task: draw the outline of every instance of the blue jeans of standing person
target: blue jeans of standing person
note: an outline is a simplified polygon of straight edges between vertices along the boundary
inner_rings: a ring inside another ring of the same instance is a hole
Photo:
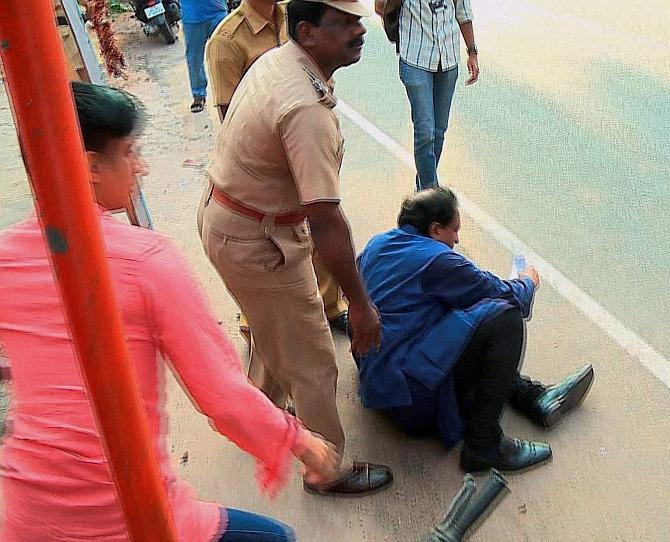
[[[207,41],[217,26],[226,17],[227,12],[223,11],[215,17],[199,23],[183,23],[183,28],[186,45],[186,59],[187,63],[192,96],[195,98],[202,97],[206,97],[207,81],[204,63],[205,46]]]
[[[271,518],[243,511],[228,508],[225,512],[228,517],[228,524],[226,530],[218,542],[295,542],[296,538],[294,532],[291,527]]]
[[[416,190],[438,186],[437,168],[441,154],[446,130],[448,126],[449,114],[458,74],[458,66],[442,72],[439,67],[437,73],[409,65],[401,57],[399,68],[400,78],[405,87],[410,102],[412,119],[414,128],[414,155],[417,172],[416,179]]]

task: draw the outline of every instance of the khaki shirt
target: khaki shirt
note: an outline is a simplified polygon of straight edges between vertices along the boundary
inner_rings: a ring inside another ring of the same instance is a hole
[[[287,38],[285,7],[276,4],[274,24],[268,21],[243,0],[240,6],[221,22],[213,33],[206,46],[206,63],[209,76],[211,93],[214,98],[215,105],[229,105],[235,90],[244,75],[253,63],[264,53],[286,42]]]
[[[338,118],[333,109],[336,103],[332,86],[312,59],[291,39],[286,44],[263,55],[249,70],[236,91],[216,141],[207,171],[215,185],[231,197],[252,208],[265,214],[274,215],[297,211],[305,204],[327,201],[339,202],[339,175],[344,149],[344,141],[340,131]]]

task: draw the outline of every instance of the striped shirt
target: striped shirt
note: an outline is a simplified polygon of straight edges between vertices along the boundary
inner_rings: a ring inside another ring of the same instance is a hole
[[[457,66],[460,52],[460,29],[459,25],[472,20],[471,0],[403,0],[401,10],[399,22],[400,42],[400,56],[404,62],[412,66],[437,73],[439,67],[444,71]]]

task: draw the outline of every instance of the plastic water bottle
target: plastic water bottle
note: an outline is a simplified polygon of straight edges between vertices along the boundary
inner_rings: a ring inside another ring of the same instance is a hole
[[[526,257],[522,254],[517,254],[513,256],[512,263],[512,268],[510,274],[510,279],[515,279],[519,277],[519,273],[524,270],[527,266]]]

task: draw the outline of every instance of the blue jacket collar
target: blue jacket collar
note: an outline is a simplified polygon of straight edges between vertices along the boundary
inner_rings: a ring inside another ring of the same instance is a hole
[[[405,224],[401,226],[400,225],[399,229],[404,232],[413,235],[415,235],[425,237],[429,237],[424,234],[414,226],[410,224]]]

